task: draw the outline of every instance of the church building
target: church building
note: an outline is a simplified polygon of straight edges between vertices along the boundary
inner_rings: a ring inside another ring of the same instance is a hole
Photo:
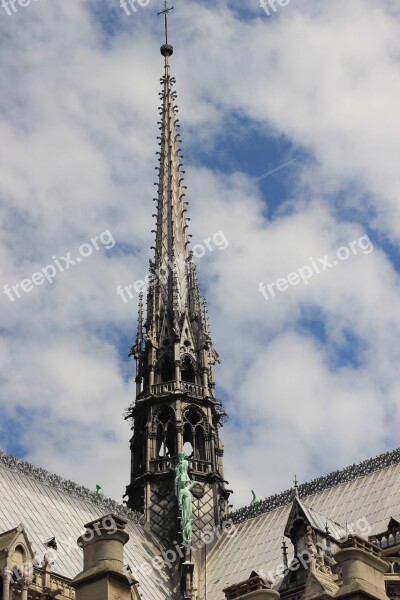
[[[136,364],[136,397],[126,412],[126,422],[132,427],[131,464],[123,503],[104,498],[101,488],[94,492],[0,451],[0,600],[280,600],[400,600],[400,448],[300,485],[295,480],[293,488],[262,500],[254,494],[252,504],[231,512],[229,484],[224,477],[224,452],[221,436],[226,415],[217,395],[215,367],[219,360],[211,338],[206,300],[202,298],[190,243],[188,207],[180,142],[177,97],[172,69],[173,49],[167,37],[167,12],[165,7],[166,38],[161,50],[163,69],[160,94],[155,239],[146,296],[140,295],[137,334],[131,352]]]

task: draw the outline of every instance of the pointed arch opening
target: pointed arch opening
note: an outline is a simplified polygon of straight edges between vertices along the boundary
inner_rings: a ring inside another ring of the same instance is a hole
[[[185,454],[188,458],[193,458],[194,454],[194,440],[193,431],[189,424],[187,422],[184,426],[183,435],[183,447]]]
[[[188,356],[185,356],[184,360],[182,361],[181,374],[182,381],[188,383],[195,383],[195,370],[192,359]]]
[[[204,430],[202,426],[198,425],[195,429],[195,448],[194,455],[195,459],[205,461],[207,460],[206,456],[206,452],[205,435]]]
[[[176,436],[175,415],[171,407],[165,407],[156,415],[156,437],[155,458],[170,458],[176,456]]]
[[[172,360],[170,356],[166,355],[163,360],[161,368],[161,378],[163,383],[165,382],[169,382],[174,380],[174,368]]]

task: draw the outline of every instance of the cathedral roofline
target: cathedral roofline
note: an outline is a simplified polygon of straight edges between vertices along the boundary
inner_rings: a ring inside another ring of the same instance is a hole
[[[144,525],[143,515],[126,507],[112,499],[98,496],[95,492],[84,486],[65,479],[48,471],[0,450],[0,465],[12,470],[17,471],[33,479],[70,494],[75,497],[84,499],[115,513],[138,525]],[[400,463],[400,447],[361,462],[330,473],[299,485],[298,490],[299,498],[306,498],[323,491]],[[236,524],[255,518],[283,506],[291,504],[296,496],[293,488],[266,498],[256,505],[242,507],[230,514],[229,518]]]
[[[334,471],[324,476],[319,477],[299,485],[297,489],[300,498],[305,498],[336,486],[356,479],[391,466],[400,464],[400,448],[383,453],[373,458],[367,459],[359,463],[348,466],[341,470]],[[238,524],[242,522],[272,511],[280,507],[291,504],[295,498],[295,491],[293,488],[268,497],[256,504],[238,509],[229,515],[229,519]]]
[[[75,497],[83,499],[103,508],[108,512],[113,512],[119,516],[127,519],[132,523],[139,525],[144,525],[143,515],[128,508],[112,499],[100,496],[95,492],[86,487],[65,479],[44,469],[37,467],[30,463],[8,454],[0,450],[0,465],[5,467],[11,470],[20,472],[32,479],[48,485],[56,489],[61,490]]]

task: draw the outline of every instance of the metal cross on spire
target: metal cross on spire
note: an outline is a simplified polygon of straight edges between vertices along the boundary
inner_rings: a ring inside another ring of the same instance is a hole
[[[165,45],[168,45],[168,14],[172,9],[173,11],[174,7],[168,7],[168,0],[164,0],[164,10],[161,11],[157,14],[160,15],[164,14],[165,22]]]

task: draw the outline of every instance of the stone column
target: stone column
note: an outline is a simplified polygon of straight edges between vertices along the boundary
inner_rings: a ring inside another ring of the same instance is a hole
[[[10,600],[10,591],[11,577],[12,573],[7,569],[5,569],[3,576],[3,600]]]
[[[154,373],[155,371],[153,366],[151,366],[149,374],[149,384],[150,386],[154,385],[154,378],[155,380]]]
[[[208,388],[208,370],[207,368],[203,368],[202,371],[202,384],[207,390]]]
[[[181,364],[180,360],[175,360],[175,373],[176,389],[178,389],[180,388],[181,378]]]
[[[183,426],[182,424],[178,424],[176,427],[177,437],[177,455],[178,453],[183,451]]]
[[[22,589],[21,600],[28,600],[28,596],[29,584],[27,583],[23,585]]]

